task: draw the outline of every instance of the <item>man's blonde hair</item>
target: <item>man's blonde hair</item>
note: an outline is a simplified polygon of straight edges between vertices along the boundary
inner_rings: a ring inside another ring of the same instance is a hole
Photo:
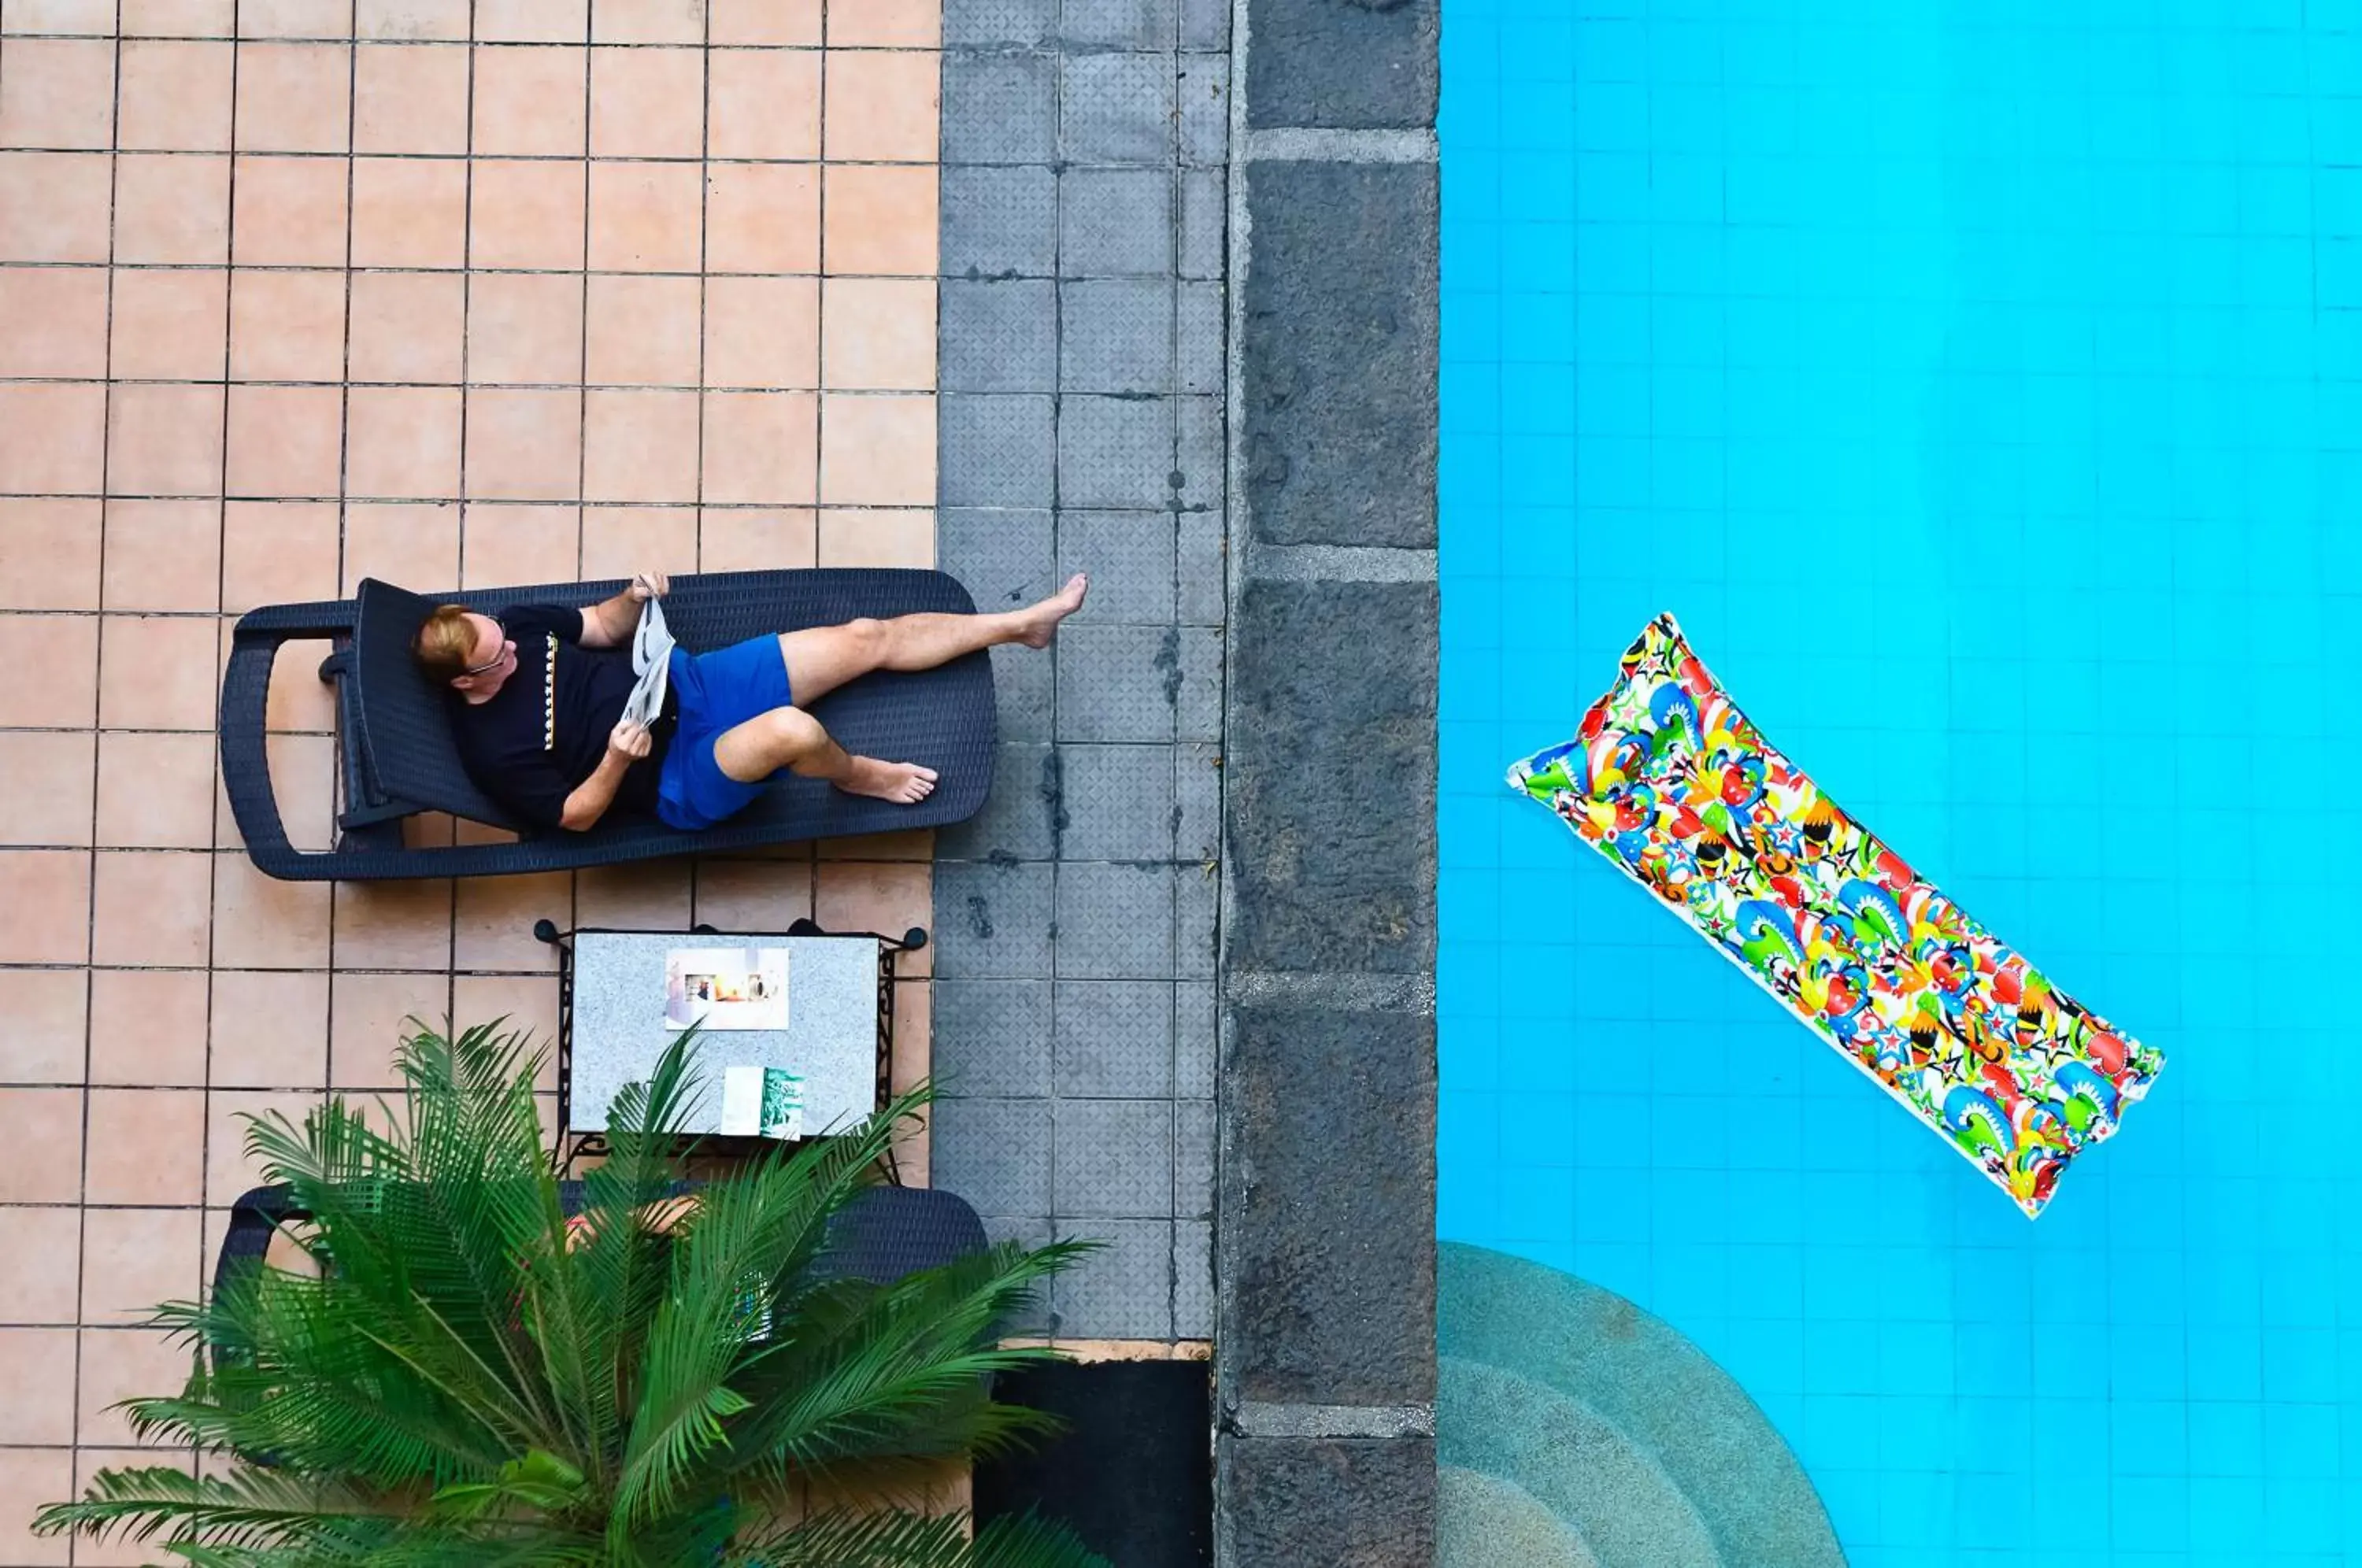
[[[440,684],[466,675],[475,661],[476,633],[466,618],[469,613],[464,606],[447,603],[436,608],[421,626],[413,642],[413,654],[421,667]]]

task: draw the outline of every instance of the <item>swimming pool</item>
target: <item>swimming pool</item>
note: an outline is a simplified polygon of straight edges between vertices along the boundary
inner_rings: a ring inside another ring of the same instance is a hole
[[[2362,1560],[2362,1164],[2337,1114],[2358,964],[2342,924],[2362,822],[2345,750],[2362,624],[2362,5],[2356,0],[2059,0],[1942,6],[1885,0],[1445,0],[1440,1234],[1560,1268],[1657,1314],[1733,1376],[1795,1451],[1853,1565],[2323,1564]],[[2034,1221],[1550,817],[1502,788],[1504,765],[1570,734],[1630,638],[1664,609],[1772,740],[1981,920],[2170,1061],[2156,1090]]]

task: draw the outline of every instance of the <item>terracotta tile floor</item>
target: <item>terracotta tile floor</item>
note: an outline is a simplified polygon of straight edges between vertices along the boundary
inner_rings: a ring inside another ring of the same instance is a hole
[[[22,1521],[131,1441],[109,1400],[171,1385],[179,1365],[124,1309],[197,1290],[227,1200],[248,1185],[237,1114],[308,1104],[326,1088],[383,1088],[395,1029],[407,1013],[554,1027],[557,987],[532,922],[762,929],[810,913],[828,926],[895,929],[929,921],[932,842],[922,834],[753,859],[396,888],[271,883],[248,867],[220,793],[211,729],[226,623],[252,604],[343,594],[368,573],[428,591],[668,569],[933,563],[938,0],[0,0],[0,980],[9,1013],[0,1081],[0,1566],[69,1562],[64,1543],[30,1540]],[[283,656],[271,710],[277,788],[309,845],[326,845],[335,800],[329,707],[309,648]],[[903,1079],[926,1069],[925,962],[900,988]],[[140,1559],[78,1546],[77,1562]]]

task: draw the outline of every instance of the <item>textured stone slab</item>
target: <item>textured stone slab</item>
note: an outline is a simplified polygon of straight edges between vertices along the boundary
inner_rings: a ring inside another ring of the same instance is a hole
[[[1166,981],[1059,981],[1054,997],[1056,1091],[1067,1097],[1130,1098],[1169,1097],[1174,1091],[1175,985]]]
[[[1057,390],[1060,316],[1054,284],[1045,279],[946,280],[942,283],[939,369],[940,386],[946,392],[1048,392]]]
[[[1055,1145],[1053,1211],[1065,1218],[1170,1218],[1174,1211],[1174,1105],[1168,1099],[1106,1099],[1063,1098],[1055,1102],[1054,1116]]]
[[[1075,861],[1162,861],[1173,857],[1175,839],[1175,768],[1173,749],[1160,745],[1062,745],[1058,776],[1062,829],[1057,843],[1060,858]]]
[[[941,72],[944,162],[947,163],[1047,164],[1055,157],[1058,116],[1056,60],[1044,54],[945,53]]]
[[[1056,447],[1052,396],[1042,394],[946,394],[938,398],[941,459],[938,502],[944,506],[1046,508],[1054,501]]]
[[[947,277],[987,278],[1049,276],[1056,265],[1060,226],[1060,195],[1055,173],[1044,166],[953,166],[942,171],[940,235],[942,272]],[[945,353],[959,347],[958,334],[946,330],[940,339]]]
[[[1234,646],[1224,772],[1235,902],[1228,960],[1235,967],[1254,970],[1431,971],[1435,948],[1436,590],[1431,583],[1248,583],[1229,634]]]
[[[1048,981],[942,978],[934,981],[933,1007],[933,1070],[946,1097],[1043,1097],[1052,1090],[1053,987]]]
[[[645,1080],[674,1035],[664,1027],[668,955],[675,949],[760,947],[788,950],[789,1023],[784,1031],[712,1031],[700,1035],[694,1057],[702,1079],[686,1125],[705,1132],[718,1132],[723,1069],[742,1064],[783,1068],[804,1077],[805,1125],[811,1132],[849,1125],[869,1113],[876,1104],[877,944],[868,939],[585,932],[575,938],[569,1129],[602,1132],[614,1095],[627,1083]]]
[[[1252,126],[1354,128],[1428,127],[1435,121],[1439,76],[1436,47],[1440,0],[1249,0],[1248,124]]]
[[[934,876],[937,976],[1017,978],[1050,977],[1054,882],[1054,867],[1045,864],[1003,864],[989,862],[939,862]]]
[[[1246,501],[1257,538],[1273,543],[1432,547],[1436,537],[1438,290],[1436,169],[1426,164],[1269,162],[1252,165],[1248,173],[1253,263],[1244,285],[1242,429]]]
[[[1175,262],[1174,177],[1168,170],[1153,168],[1074,168],[1059,176],[1058,269],[1062,276],[1076,278],[1130,276],[1162,278],[1171,275]]]
[[[938,857],[950,860],[1046,861],[1056,857],[1063,785],[1063,760],[1051,745],[1036,742],[1002,741],[996,749],[994,782],[984,810],[972,819],[938,833]]]
[[[1230,1300],[1220,1339],[1226,1406],[1240,1400],[1349,1405],[1426,1404],[1433,1399],[1435,1244],[1433,1231],[1435,1078],[1433,1019],[1425,1016],[1290,1004],[1227,1007],[1220,1253]]]
[[[1217,1441],[1219,1562],[1238,1568],[1430,1568],[1434,1561],[1435,1463],[1433,1441],[1423,1437],[1365,1439],[1249,1438],[1226,1433]]]
[[[1103,1247],[1054,1284],[1054,1301],[1060,1331],[1072,1337],[1167,1340],[1173,1334],[1173,1221],[1164,1219],[1096,1219],[1074,1221],[1060,1219],[1059,1231],[1099,1242]]]

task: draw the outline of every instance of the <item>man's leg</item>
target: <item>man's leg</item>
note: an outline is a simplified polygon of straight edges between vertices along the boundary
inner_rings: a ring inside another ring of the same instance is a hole
[[[937,776],[934,770],[907,763],[889,762],[848,754],[811,714],[795,706],[770,710],[724,731],[714,742],[714,761],[724,775],[742,783],[756,783],[784,768],[804,777],[825,779],[846,791],[904,803],[916,803],[933,791]]]
[[[778,639],[794,702],[806,707],[840,685],[877,669],[912,671],[932,668],[977,650],[1013,642],[1046,647],[1061,621],[1080,606],[1088,584],[1085,576],[1077,573],[1055,595],[1023,609],[992,614],[916,613],[886,620],[867,619],[781,635]]]

